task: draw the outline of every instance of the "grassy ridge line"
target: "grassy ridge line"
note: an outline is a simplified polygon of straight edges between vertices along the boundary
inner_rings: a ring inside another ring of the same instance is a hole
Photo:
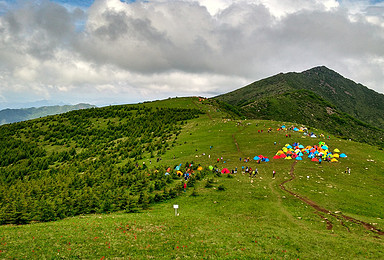
[[[333,231],[327,231],[321,219],[299,201],[278,189],[277,185],[289,176],[290,164],[282,159],[258,166],[254,161],[249,164],[253,167],[259,167],[260,176],[251,183],[249,177],[239,174],[232,178],[208,176],[215,179],[214,187],[209,189],[204,187],[206,180],[196,187],[198,197],[190,197],[191,189],[184,196],[153,206],[151,210],[136,214],[116,214],[91,215],[71,218],[52,223],[1,227],[1,257],[54,258],[91,258],[104,257],[109,258],[120,257],[141,259],[150,257],[172,259],[176,258],[251,259],[269,259],[274,258],[303,259],[338,258],[343,257],[351,259],[369,258],[376,259],[383,257],[383,242],[374,238],[371,234],[360,227],[352,224],[350,233],[336,226]],[[286,185],[332,210],[340,210],[344,213],[354,215],[369,222],[377,221],[379,226],[383,226],[383,220],[377,219],[383,211],[380,201],[384,198],[380,188],[384,159],[381,152],[369,146],[330,138],[329,144],[347,153],[349,157],[339,164],[319,165],[304,161],[297,165],[297,180]],[[240,156],[262,154],[270,157],[286,142],[299,141],[306,145],[313,144],[313,139],[303,139],[295,133],[290,140],[280,133],[258,133],[258,129],[275,128],[282,123],[267,121],[244,121],[251,123],[248,127],[238,126],[236,122],[225,120],[220,112],[214,111],[212,121],[205,115],[188,123],[178,138],[177,145],[163,156],[163,163],[194,161],[205,165],[216,164],[216,158],[223,156],[226,162],[218,164],[219,167],[241,167]],[[353,169],[351,177],[341,174],[347,164]],[[173,204],[180,204],[180,217],[174,217]],[[234,133],[242,154],[238,153],[232,137]],[[272,180],[271,175],[273,169],[278,171],[277,179]],[[217,190],[218,185],[223,185],[226,189],[223,193]],[[328,188],[329,184],[337,188]],[[327,196],[318,192],[326,192]],[[275,147],[273,141],[278,143]]]

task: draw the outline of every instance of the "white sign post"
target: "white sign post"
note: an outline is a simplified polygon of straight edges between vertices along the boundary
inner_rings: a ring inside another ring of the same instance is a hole
[[[178,215],[177,210],[179,207],[179,205],[173,205],[173,207],[175,210],[175,216],[177,216]]]

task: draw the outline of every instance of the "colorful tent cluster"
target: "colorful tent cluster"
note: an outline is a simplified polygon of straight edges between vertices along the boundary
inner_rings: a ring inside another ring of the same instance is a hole
[[[255,156],[253,159],[253,160],[258,161],[265,162],[269,162],[270,161],[269,158],[262,155],[257,155],[259,156]]]
[[[299,143],[287,144],[280,150],[276,154],[272,159],[285,159],[289,160],[294,159],[299,160],[303,160],[303,157],[306,156],[313,161],[318,162],[320,159],[325,160],[332,162],[338,162],[338,158],[345,158],[348,156],[343,153],[340,153],[340,149],[334,149],[332,153],[324,142],[319,142],[319,145],[309,146],[305,147]]]

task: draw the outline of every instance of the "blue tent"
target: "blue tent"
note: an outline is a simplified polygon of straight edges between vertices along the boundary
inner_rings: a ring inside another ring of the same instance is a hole
[[[302,157],[298,157],[295,159],[301,161],[302,159]]]
[[[348,157],[347,156],[346,154],[342,153],[339,155],[339,157],[344,158]]]
[[[180,164],[174,168],[176,169],[174,170],[179,171],[180,169],[182,164]]]
[[[256,155],[253,159],[257,161],[258,160],[259,160],[261,159],[257,156]]]

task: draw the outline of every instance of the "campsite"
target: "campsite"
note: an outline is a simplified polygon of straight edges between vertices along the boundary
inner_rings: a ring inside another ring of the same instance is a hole
[[[131,213],[119,210],[106,213],[82,214],[44,223],[34,222],[23,225],[1,225],[0,248],[0,258],[40,258],[86,258],[113,259],[117,258],[134,259],[158,258],[165,259],[336,259],[341,257],[351,259],[379,259],[384,256],[383,235],[384,226],[383,207],[384,192],[382,188],[384,163],[383,152],[376,147],[339,138],[317,129],[310,129],[320,137],[313,138],[298,131],[277,131],[282,125],[290,123],[265,120],[241,120],[232,118],[209,102],[199,102],[197,98],[180,98],[176,99],[142,104],[147,107],[169,107],[198,108],[202,113],[196,118],[186,120],[174,143],[160,155],[161,161],[151,157],[151,152],[147,150],[138,161],[138,165],[146,165],[149,174],[174,175],[174,180],[166,191],[170,191],[171,186],[179,187],[186,180],[181,176],[177,176],[178,171],[184,174],[191,166],[191,176],[187,183],[186,192],[180,192],[178,196],[150,204]],[[333,153],[345,153],[346,158],[338,158],[338,162],[314,162],[310,152],[313,146],[325,146]],[[294,143],[303,155],[301,160],[273,159],[285,148],[295,150]],[[242,172],[242,166],[258,169],[258,174],[252,177]],[[256,156],[270,159],[269,161],[253,160]],[[350,174],[345,173],[346,166],[352,170]],[[175,215],[174,205],[178,205],[177,215]],[[274,170],[277,176],[271,176]],[[231,173],[236,168],[237,174]],[[150,197],[155,193],[147,193]]]

